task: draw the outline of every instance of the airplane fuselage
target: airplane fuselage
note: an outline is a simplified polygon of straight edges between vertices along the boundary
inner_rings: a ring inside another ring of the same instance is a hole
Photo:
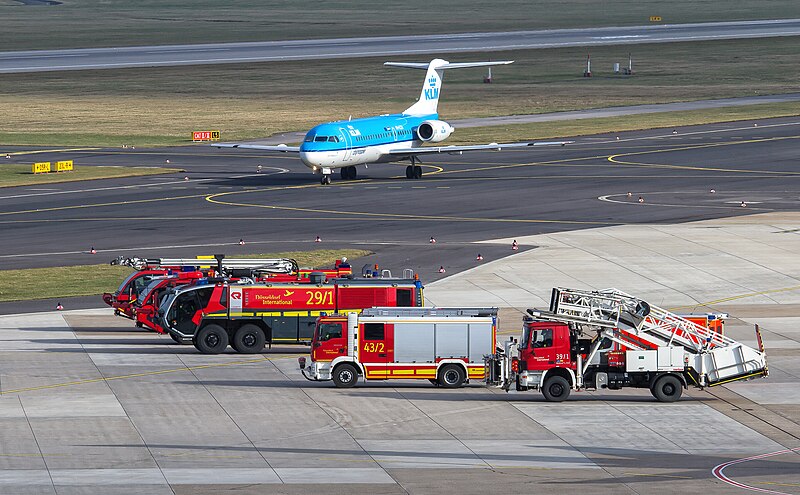
[[[412,116],[404,114],[392,114],[320,124],[308,131],[300,148],[299,155],[302,162],[316,173],[328,173],[334,169],[364,164],[397,161],[405,157],[394,155],[390,155],[388,151],[421,146],[422,142],[417,133],[417,127],[426,120],[438,120],[438,113],[422,116]]]

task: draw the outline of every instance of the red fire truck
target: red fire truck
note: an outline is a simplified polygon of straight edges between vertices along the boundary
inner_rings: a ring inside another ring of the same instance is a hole
[[[189,286],[170,291],[163,300],[158,312],[158,323],[177,340],[193,343],[199,351],[210,354],[223,352],[229,344],[239,353],[258,353],[269,343],[309,344],[312,338],[316,319],[324,313],[342,313],[357,312],[373,306],[390,306],[413,307],[423,305],[422,284],[415,278],[344,278],[326,279],[323,273],[311,273],[309,283],[270,283],[248,284],[218,283],[212,286]]]
[[[312,343],[311,362],[306,368],[304,357],[299,358],[300,367],[306,379],[318,381],[332,380],[337,387],[353,387],[360,376],[365,380],[408,379],[425,379],[446,388],[459,388],[470,379],[483,379],[485,374],[484,357],[495,352],[497,320],[497,308],[369,308],[358,314],[321,316],[317,321]]]
[[[756,333],[759,349],[754,349],[725,336],[715,325],[700,325],[688,319],[652,305],[616,289],[597,291],[557,288],[553,290],[549,311],[528,310],[529,316],[524,319],[522,340],[506,342],[503,351],[487,357],[487,382],[499,385],[508,391],[513,385],[518,391],[540,390],[548,401],[564,401],[572,390],[618,390],[625,387],[647,388],[658,401],[671,402],[679,399],[683,389],[691,385],[701,388],[742,380],[768,376],[766,356],[757,326]]]

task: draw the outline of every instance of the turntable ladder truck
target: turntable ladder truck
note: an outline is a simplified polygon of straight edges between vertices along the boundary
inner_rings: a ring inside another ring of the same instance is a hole
[[[755,329],[759,349],[754,349],[720,333],[613,288],[599,291],[553,288],[549,311],[529,310],[523,322],[523,335],[519,345],[510,340],[496,353],[486,357],[487,382],[503,387],[507,392],[513,384],[518,391],[540,390],[548,401],[564,401],[572,390],[599,389],[617,390],[625,387],[649,388],[655,398],[665,403],[679,400],[683,389],[691,385],[701,389],[735,381],[768,376],[766,355],[758,325]]]

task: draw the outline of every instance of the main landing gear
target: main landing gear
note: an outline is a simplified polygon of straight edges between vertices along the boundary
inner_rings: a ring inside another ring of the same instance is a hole
[[[422,172],[422,168],[416,164],[416,159],[412,155],[411,160],[411,165],[407,166],[406,171],[406,175],[407,179],[418,179],[422,178],[423,173]]]
[[[357,170],[355,166],[348,166],[340,169],[341,178],[344,180],[355,180],[357,177]]]
[[[323,175],[321,179],[321,185],[328,185],[332,182],[331,181],[330,175]]]

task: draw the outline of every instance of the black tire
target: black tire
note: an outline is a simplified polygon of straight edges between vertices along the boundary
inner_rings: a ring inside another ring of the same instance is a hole
[[[446,388],[460,388],[464,383],[466,379],[465,371],[463,367],[455,364],[447,364],[440,369],[438,377],[438,381],[441,387]]]
[[[211,324],[200,329],[194,339],[194,345],[201,353],[208,354],[216,354],[224,352],[228,345],[229,339],[227,332],[220,326],[215,324]]]
[[[264,333],[261,328],[254,324],[245,324],[236,331],[231,342],[231,346],[238,352],[244,354],[253,354],[261,352],[265,348],[266,338]]]
[[[422,168],[419,166],[415,166],[413,170],[413,178],[416,179],[421,179],[423,175]]]
[[[409,179],[413,179],[414,177],[414,167],[413,167],[410,165],[406,167],[406,178]]]
[[[342,167],[340,170],[340,175],[341,179],[345,180],[349,179],[349,172],[348,168],[350,167]]]
[[[565,400],[569,397],[571,389],[568,380],[560,376],[553,376],[546,379],[543,387],[542,392],[546,400],[553,402],[561,402]]]
[[[356,385],[358,378],[358,372],[355,366],[345,363],[336,366],[333,372],[332,379],[337,388],[350,388]]]
[[[680,399],[682,394],[683,386],[680,380],[675,375],[667,375],[659,378],[654,382],[651,388],[652,395],[660,402],[674,402]]]
[[[357,177],[357,170],[355,166],[351,166],[347,167],[348,170],[347,175],[347,179],[350,180],[355,180]]]

